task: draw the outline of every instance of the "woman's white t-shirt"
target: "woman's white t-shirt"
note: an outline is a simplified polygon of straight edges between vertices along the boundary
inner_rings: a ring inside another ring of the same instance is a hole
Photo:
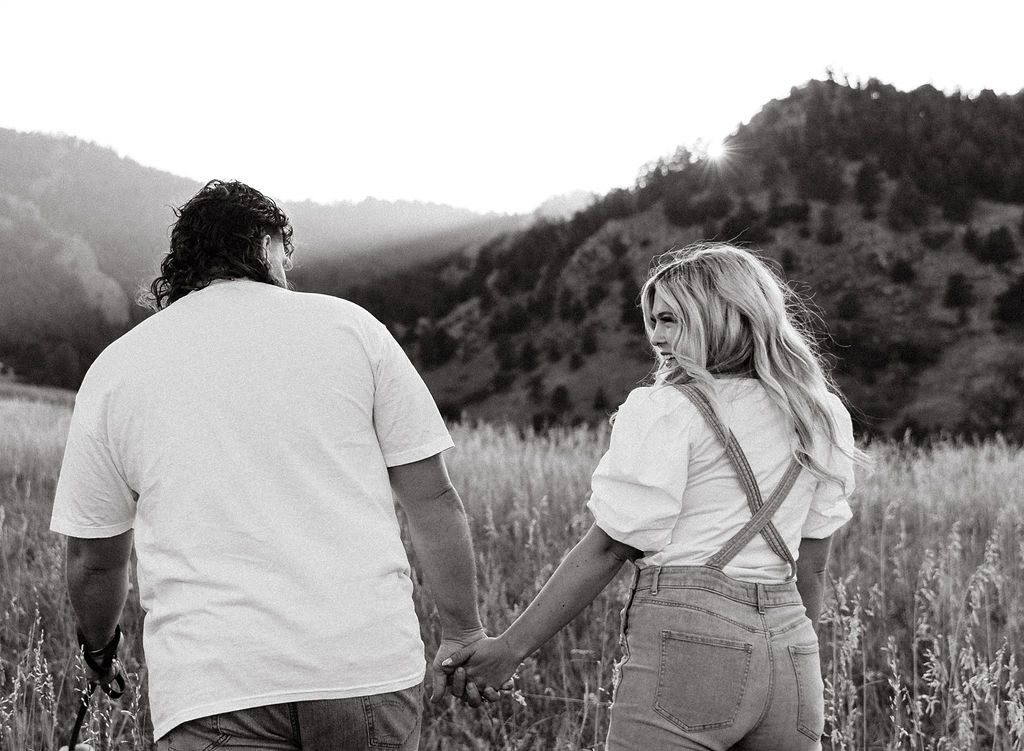
[[[677,389],[666,384],[634,389],[616,414],[609,446],[592,477],[592,495],[587,505],[599,526],[611,537],[645,552],[640,566],[703,565],[752,518],[743,488],[718,439],[694,404]],[[823,434],[816,435],[812,455],[843,483],[821,480],[804,468],[772,521],[796,559],[801,538],[827,538],[853,516],[847,500],[855,485],[850,453],[854,445],[851,419],[838,397],[828,395],[839,448],[831,444]],[[764,498],[768,497],[782,478],[792,458],[796,437],[789,421],[756,378],[718,378],[712,401],[721,420],[731,429],[748,460]],[[790,567],[758,535],[722,571],[735,579],[759,582],[785,581]]]

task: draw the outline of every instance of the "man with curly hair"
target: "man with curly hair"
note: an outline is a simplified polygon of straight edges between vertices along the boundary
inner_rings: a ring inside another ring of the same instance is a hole
[[[424,674],[423,646],[412,597],[413,584],[392,498],[403,508],[418,563],[432,592],[442,624],[442,640],[431,675],[435,696],[446,690],[440,662],[459,647],[483,636],[477,609],[471,541],[462,503],[449,479],[441,453],[453,444],[426,387],[386,328],[358,306],[344,300],[287,289],[292,249],[290,222],[276,203],[243,183],[212,181],[178,210],[168,253],[148,293],[155,314],[108,347],[90,368],[77,397],[50,528],[67,536],[68,587],[86,650],[101,650],[113,637],[128,591],[130,551],[136,549],[151,711],[158,749],[180,751],[224,746],[251,749],[414,749],[418,745]]]

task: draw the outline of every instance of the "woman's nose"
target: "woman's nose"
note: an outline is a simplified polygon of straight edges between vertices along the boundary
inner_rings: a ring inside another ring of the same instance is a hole
[[[650,342],[657,347],[665,343],[664,333],[662,325],[657,323],[651,333]]]

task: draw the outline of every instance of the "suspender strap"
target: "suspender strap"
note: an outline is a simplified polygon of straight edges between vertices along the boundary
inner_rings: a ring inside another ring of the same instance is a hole
[[[676,388],[690,399],[725,448],[727,456],[737,473],[752,515],[751,521],[732,538],[707,564],[719,569],[723,567],[755,536],[760,533],[772,551],[789,564],[791,575],[795,575],[795,562],[781,535],[771,521],[771,517],[790,491],[801,468],[794,460],[766,505],[762,498],[758,484],[746,458],[733,433],[719,419],[706,395],[691,384],[677,384]],[[741,543],[737,547],[733,543],[741,539]]]
[[[767,525],[772,525],[771,518],[787,496],[800,473],[802,467],[794,460],[790,464],[782,480],[767,502],[758,510],[747,524],[738,532],[711,558],[706,565],[721,570],[727,564],[759,533],[763,534]],[[784,557],[790,567],[790,575],[795,576],[795,563],[787,547]]]
[[[739,476],[752,515],[756,514],[763,504],[761,493],[755,477],[744,454],[731,430],[728,430],[715,413],[705,394],[691,384],[676,385],[695,405],[725,448],[727,456]],[[784,541],[773,524],[768,524],[763,534],[764,539],[774,553],[788,562],[792,560]]]

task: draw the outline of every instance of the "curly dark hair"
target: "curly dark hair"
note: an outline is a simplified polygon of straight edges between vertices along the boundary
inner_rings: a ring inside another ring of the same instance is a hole
[[[288,258],[293,251],[291,226],[287,217],[274,201],[248,185],[235,181],[211,180],[194,196],[182,206],[174,209],[177,219],[172,228],[169,251],[161,263],[160,274],[151,284],[143,302],[155,310],[163,309],[190,292],[204,288],[217,279],[240,278],[274,284],[262,253],[262,240],[265,235],[280,236]]]

